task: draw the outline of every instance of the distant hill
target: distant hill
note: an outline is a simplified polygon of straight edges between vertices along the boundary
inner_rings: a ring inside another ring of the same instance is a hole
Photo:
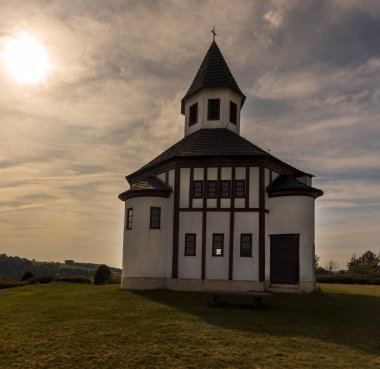
[[[0,278],[20,279],[27,270],[37,276],[82,276],[91,277],[94,275],[95,271],[100,264],[76,262],[72,260],[66,260],[65,263],[37,261],[19,257],[17,256],[8,256],[5,254],[0,254]],[[112,272],[117,273],[121,273],[121,269],[112,267],[109,267]]]

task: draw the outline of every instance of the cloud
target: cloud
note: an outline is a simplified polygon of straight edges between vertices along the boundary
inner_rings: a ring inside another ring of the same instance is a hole
[[[180,100],[189,86],[211,41],[210,29],[215,25],[218,43],[238,83],[248,97],[243,110],[242,135],[285,161],[317,175],[315,183],[326,192],[317,213],[331,220],[330,224],[321,222],[317,232],[323,250],[335,249],[339,237],[345,243],[344,226],[352,228],[352,218],[341,213],[350,210],[359,219],[367,218],[366,248],[376,243],[376,221],[366,216],[376,214],[376,193],[379,183],[379,143],[379,79],[380,59],[376,36],[379,30],[380,7],[372,1],[355,2],[343,1],[179,1],[99,1],[84,2],[59,0],[49,2],[16,0],[2,4],[0,18],[0,51],[5,38],[21,31],[29,32],[45,43],[54,66],[45,84],[25,87],[16,86],[0,64],[0,138],[0,227],[2,252],[40,259],[78,259],[120,265],[122,236],[123,206],[116,196],[128,187],[123,176],[136,170],[182,137],[184,119],[180,112]],[[334,232],[334,222],[343,226]]]

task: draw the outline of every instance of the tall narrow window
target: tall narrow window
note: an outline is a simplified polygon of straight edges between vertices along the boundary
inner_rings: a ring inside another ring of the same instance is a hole
[[[236,180],[235,183],[235,197],[238,198],[244,198],[245,196],[245,180]]]
[[[198,103],[194,103],[196,104],[191,105],[189,109],[189,126],[191,126],[197,123],[198,121]]]
[[[129,208],[128,210],[127,208],[127,214],[126,225],[126,229],[132,229],[133,217],[133,208]]]
[[[219,120],[220,118],[220,99],[209,99],[208,102],[208,120]]]
[[[200,181],[196,180],[198,181],[193,181],[193,187],[192,191],[193,195],[193,198],[203,198],[203,181]]]
[[[237,123],[237,104],[231,101],[230,102],[229,119],[230,122],[236,125]]]
[[[210,198],[216,198],[217,196],[217,181],[213,180],[209,180],[211,181],[207,181],[207,197]]]
[[[241,234],[240,247],[240,256],[243,257],[252,257],[252,234]]]
[[[185,235],[185,256],[195,256],[196,254],[196,234],[194,233],[188,233],[186,234]]]
[[[224,248],[224,234],[213,234],[212,247],[212,256],[223,256]]]
[[[150,228],[153,229],[160,229],[160,225],[161,209],[160,207],[151,207],[150,210]]]
[[[222,180],[221,183],[221,198],[230,198],[231,194],[231,181],[227,180]]]

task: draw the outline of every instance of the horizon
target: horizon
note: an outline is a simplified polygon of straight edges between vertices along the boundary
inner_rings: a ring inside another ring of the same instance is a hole
[[[124,205],[116,196],[129,188],[124,176],[137,170],[183,137],[184,118],[180,113],[180,103],[191,83],[213,38],[210,30],[215,26],[217,35],[216,40],[240,88],[247,97],[242,113],[241,135],[281,160],[316,176],[312,185],[323,190],[325,195],[316,201],[316,250],[321,266],[334,259],[342,270],[353,254],[359,256],[368,250],[379,253],[380,220],[380,128],[378,122],[380,115],[380,52],[377,39],[380,29],[380,4],[369,1],[358,3],[343,0],[282,3],[275,1],[201,1],[190,2],[172,1],[116,1],[83,3],[55,0],[47,4],[41,0],[26,2],[11,1],[1,5],[0,46],[0,107],[2,145],[0,149],[0,253],[31,259],[86,260],[121,267],[124,217]],[[21,80],[15,79],[3,59],[9,53],[8,42],[26,40],[41,50],[36,64],[45,66],[36,79],[23,75]]]

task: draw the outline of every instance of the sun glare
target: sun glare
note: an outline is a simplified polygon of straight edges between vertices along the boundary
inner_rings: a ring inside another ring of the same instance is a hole
[[[49,58],[45,48],[41,42],[35,38],[27,34],[21,34],[11,38],[6,41],[3,51],[3,59],[11,74],[20,84],[32,84],[40,82],[45,78],[50,68]]]

